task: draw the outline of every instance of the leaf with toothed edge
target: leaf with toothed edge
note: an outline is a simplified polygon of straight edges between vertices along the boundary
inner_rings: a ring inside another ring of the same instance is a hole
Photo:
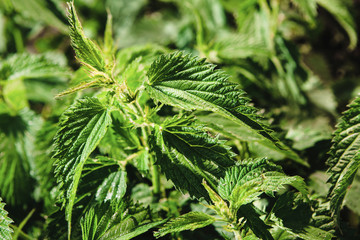
[[[151,149],[156,152],[156,164],[160,165],[162,173],[163,171],[167,178],[172,180],[177,188],[184,192],[189,192],[190,195],[199,198],[204,197],[208,200],[208,194],[201,184],[204,178],[212,187],[216,187],[219,180],[227,167],[231,166],[235,163],[231,158],[234,154],[231,152],[229,147],[224,144],[224,141],[209,136],[207,132],[203,130],[203,126],[196,123],[192,117],[186,117],[181,115],[177,115],[170,119],[165,120],[161,126],[155,125]]]
[[[237,84],[228,81],[228,76],[222,71],[216,70],[214,65],[205,62],[205,59],[201,59],[184,54],[180,52],[173,53],[160,56],[151,66],[147,73],[148,81],[146,85],[146,89],[152,98],[157,101],[173,106],[182,108],[188,110],[195,110],[193,109],[215,112],[237,123],[250,129],[254,134],[269,140],[281,148],[279,140],[272,136],[271,131],[265,124],[261,122],[262,118],[256,113],[257,109],[249,105],[249,99],[244,96],[244,91],[240,90]]]
[[[55,137],[55,153],[53,157],[55,160],[55,176],[64,196],[64,205],[66,202],[66,218],[69,224],[69,236],[71,229],[71,223],[72,209],[75,202],[77,189],[85,162],[104,136],[111,121],[110,113],[102,103],[96,98],[88,98],[78,100],[63,113],[60,122],[60,128]]]
[[[328,181],[332,185],[329,191],[330,203],[330,207],[333,214],[337,216],[342,205],[343,200],[347,192],[348,188],[352,183],[357,171],[360,167],[360,96],[358,96],[349,106],[348,110],[344,112],[335,132],[333,138],[333,144],[329,153],[330,156],[327,162],[329,166],[328,171],[331,175]]]

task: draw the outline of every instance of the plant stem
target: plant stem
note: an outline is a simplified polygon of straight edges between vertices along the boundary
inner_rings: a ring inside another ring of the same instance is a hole
[[[157,202],[159,201],[161,192],[160,187],[160,180],[159,167],[155,164],[155,160],[151,154],[152,153],[149,153],[150,165],[151,163],[152,181],[153,188],[152,190],[153,194],[153,198],[152,200],[153,202]],[[148,138],[148,137],[151,133],[151,130],[149,126],[142,126],[141,129],[144,140],[144,147],[145,147],[147,151],[149,151]],[[146,116],[142,108],[139,103],[135,100],[135,107],[137,111],[137,113],[141,115],[146,120]]]
[[[242,240],[242,238],[240,234],[240,231],[234,231],[235,240]]]

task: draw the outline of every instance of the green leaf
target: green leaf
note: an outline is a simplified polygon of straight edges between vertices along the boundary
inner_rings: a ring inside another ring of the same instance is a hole
[[[338,0],[316,0],[317,3],[331,13],[334,17],[344,29],[347,33],[350,41],[348,48],[353,50],[356,46],[358,41],[357,36],[356,25],[354,20],[352,16],[349,11],[348,7],[344,1]]]
[[[5,210],[4,209],[5,203],[3,203],[1,197],[0,198],[0,238],[6,240],[10,240],[12,239],[11,235],[13,232],[9,225],[14,221],[7,216],[8,214],[9,213]]]
[[[131,239],[142,234],[146,232],[152,228],[156,227],[166,222],[167,219],[163,219],[165,220],[162,220],[145,224],[142,225],[137,227],[130,232],[122,235],[122,233],[120,237],[110,238],[109,239],[127,240]]]
[[[343,113],[342,117],[339,122],[333,138],[333,144],[329,153],[330,155],[328,162],[329,167],[328,171],[331,175],[328,181],[332,185],[329,191],[330,205],[333,214],[337,215],[342,205],[343,200],[349,187],[352,183],[357,171],[360,167],[360,95],[349,105],[349,109]]]
[[[60,65],[46,55],[39,55],[23,53],[24,54],[15,54],[10,56],[4,60],[0,62],[0,79],[4,80],[19,79],[37,79],[52,78],[57,77],[57,79],[60,77],[65,77],[70,74],[69,69]]]
[[[85,66],[90,67],[91,70],[95,69],[100,72],[105,72],[106,68],[104,59],[103,54],[97,45],[85,36],[84,32],[75,10],[74,1],[68,3],[68,18],[70,25],[70,31],[71,43],[76,53],[78,60],[82,62]]]
[[[198,198],[203,197],[208,198],[208,194],[201,185],[203,178],[214,188],[217,184],[219,178],[223,176],[225,168],[231,166],[234,162],[230,159],[233,155],[228,146],[224,145],[224,142],[210,136],[203,130],[203,126],[195,123],[193,118],[178,115],[170,119],[165,120],[161,126],[157,125],[155,127],[153,136],[155,139],[150,142],[154,151],[156,152],[156,164],[161,165],[161,171],[164,172],[167,178],[172,180],[177,188],[184,192],[188,191],[190,195]]]
[[[313,226],[311,226],[312,216],[313,213],[311,207],[308,203],[304,202],[300,194],[291,192],[287,192],[279,197],[272,210],[272,214],[275,214],[271,218],[279,228],[286,232],[286,234],[291,236],[295,239],[299,238],[309,240],[313,239],[316,240],[328,239],[332,239],[333,235],[329,232]],[[277,219],[273,218],[276,216]]]
[[[107,130],[108,125],[111,123],[111,118],[109,112],[97,98],[86,98],[78,100],[63,113],[60,122],[60,128],[55,137],[55,153],[53,157],[56,159],[55,164],[55,175],[60,186],[65,195],[64,204],[67,203],[66,208],[66,218],[69,223],[69,234],[71,230],[70,226],[71,222],[72,209],[76,198],[76,193],[77,189],[85,162],[104,136]]]
[[[247,204],[241,206],[238,212],[238,219],[242,217],[246,217],[246,226],[247,226],[252,230],[255,235],[261,239],[268,240],[274,240],[268,229],[270,228],[260,217],[263,213],[260,211],[251,204]]]
[[[5,101],[11,108],[15,113],[22,109],[26,108],[29,105],[27,100],[26,93],[26,89],[24,83],[22,79],[11,79],[7,81],[6,82],[6,83],[3,90],[3,96]]]
[[[146,219],[148,218],[149,212],[146,210],[141,210],[134,214],[130,214],[123,219],[122,219],[120,223],[113,225],[101,236],[100,240],[121,239],[121,240],[130,239],[139,235],[158,225],[163,223],[165,220],[148,223]]]
[[[205,62],[205,59],[200,59],[178,52],[174,53],[160,56],[151,66],[147,74],[149,79],[146,88],[152,98],[163,103],[188,110],[196,109],[215,112],[241,125],[249,128],[253,133],[271,141],[277,144],[278,140],[271,135],[271,130],[261,122],[261,117],[256,114],[257,110],[248,104],[249,99],[244,96],[244,92],[238,88],[237,84],[228,81],[228,76],[223,72],[215,69],[214,65]]]
[[[277,147],[273,144],[260,136],[254,134],[248,127],[240,126],[234,122],[215,113],[210,114],[202,115],[196,115],[196,118],[200,120],[201,122],[206,123],[206,126],[211,128],[217,132],[227,137],[232,139],[236,139],[248,142],[250,150],[253,155],[257,157],[268,157],[274,160],[278,160],[286,158],[292,159],[292,160],[305,166],[308,166],[308,163],[301,159],[299,155],[283,144],[282,149]]]
[[[246,203],[256,200],[259,195],[264,192],[272,197],[273,192],[283,189],[285,185],[291,185],[302,193],[302,194],[306,199],[308,193],[304,182],[302,178],[297,176],[289,177],[282,172],[281,167],[275,165],[267,161],[266,158],[260,158],[258,159],[243,161],[240,165],[229,168],[226,172],[224,178],[220,179],[218,187],[219,195],[224,199],[228,200],[236,206],[233,207],[237,210],[240,206],[238,201]],[[246,190],[246,193],[241,192]]]
[[[9,204],[17,206],[25,206],[31,201],[34,188],[34,179],[31,174],[34,170],[32,164],[34,160],[34,138],[37,129],[41,123],[39,117],[29,109],[25,108],[18,112],[18,115],[14,116],[6,114],[0,114],[0,178],[0,194],[6,201]]]
[[[215,217],[209,215],[201,212],[190,212],[171,220],[170,222],[166,223],[163,227],[158,230],[160,231],[155,232],[154,236],[158,238],[170,233],[179,232],[186,230],[193,230],[207,226],[215,222]]]
[[[65,20],[65,18],[61,11],[57,10],[56,1],[36,0],[16,0],[11,2],[16,10],[22,14],[23,16],[28,17],[38,22],[42,22],[46,24],[56,28],[63,33],[69,33],[65,23],[61,20]]]
[[[97,190],[96,195],[96,200],[100,202],[104,202],[108,201],[115,202],[119,202],[125,194],[126,192],[126,177],[127,175],[125,171],[117,171],[119,172],[114,172],[109,175],[102,183]]]
[[[317,7],[316,0],[292,0],[293,3],[297,6],[304,16],[307,21],[310,22],[311,25],[315,25],[315,18],[317,15]]]

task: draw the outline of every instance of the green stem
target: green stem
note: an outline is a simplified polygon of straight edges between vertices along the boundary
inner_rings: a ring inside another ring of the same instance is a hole
[[[240,234],[240,231],[236,230],[238,231],[234,231],[235,240],[242,240],[242,238]]]
[[[150,163],[151,163],[152,180],[153,188],[152,193],[153,191],[153,197],[152,201],[154,202],[158,202],[160,198],[161,193],[160,186],[160,172],[159,167],[155,164],[155,160],[151,154],[149,154]],[[149,151],[148,138],[148,137],[151,133],[151,130],[149,126],[142,126],[141,129],[144,140],[144,147],[145,147],[147,151]],[[146,116],[142,108],[139,103],[135,100],[135,107],[137,111],[137,113],[141,115],[145,120]]]

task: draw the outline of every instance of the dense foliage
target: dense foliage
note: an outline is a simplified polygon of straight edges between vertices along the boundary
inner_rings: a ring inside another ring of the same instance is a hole
[[[5,0],[0,3],[0,239],[212,239],[312,239],[357,239],[360,234],[360,84],[358,35],[355,21],[360,5],[354,1],[330,0],[155,0],[78,0],[66,3],[60,0]]]

